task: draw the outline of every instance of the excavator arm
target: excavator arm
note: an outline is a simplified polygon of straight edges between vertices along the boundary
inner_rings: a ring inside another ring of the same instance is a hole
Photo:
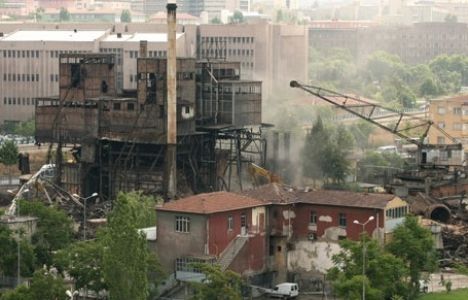
[[[463,150],[463,145],[438,126],[434,126],[433,122],[407,113],[366,101],[362,99],[343,94],[323,88],[315,86],[302,84],[296,81],[291,81],[289,85],[293,88],[299,88],[327,102],[377,126],[382,129],[395,135],[410,143],[418,146],[419,152],[426,150]],[[430,129],[437,130],[451,142],[450,144],[425,144],[424,142],[428,134]],[[422,133],[417,140],[412,137],[408,135],[408,131],[412,130],[420,127]],[[402,120],[411,120],[412,126],[403,126]],[[384,122],[389,120],[396,121],[395,125],[390,126]]]

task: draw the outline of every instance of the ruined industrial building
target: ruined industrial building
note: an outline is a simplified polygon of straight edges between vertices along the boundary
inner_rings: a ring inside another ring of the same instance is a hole
[[[79,176],[70,176],[60,179],[64,184],[75,186],[77,192],[86,195],[96,191],[107,199],[112,199],[118,191],[141,190],[148,193],[164,194],[165,157],[167,150],[167,59],[147,57],[146,43],[142,40],[137,66],[137,90],[128,90],[118,95],[115,86],[115,56],[111,54],[61,54],[60,59],[60,92],[58,97],[39,98],[36,102],[36,119],[37,141],[42,143],[73,144],[77,147],[75,164],[65,164],[58,167],[65,174],[67,168],[79,172]],[[194,193],[220,190],[223,186],[230,186],[235,176],[237,184],[241,185],[240,177],[245,159],[244,152],[249,151],[248,157],[257,162],[264,160],[264,140],[261,136],[261,81],[241,80],[239,63],[222,61],[198,60],[191,58],[177,58],[177,152],[178,190]],[[73,177],[76,181],[66,182]]]

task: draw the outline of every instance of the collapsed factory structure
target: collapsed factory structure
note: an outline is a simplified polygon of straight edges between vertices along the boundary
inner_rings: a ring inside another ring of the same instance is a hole
[[[137,90],[116,91],[116,58],[114,54],[60,54],[59,96],[36,99],[36,140],[41,143],[54,143],[58,145],[56,164],[57,183],[73,193],[87,195],[97,191],[103,199],[113,199],[118,191],[141,190],[146,193],[161,194],[173,199],[176,192],[187,194],[220,190],[235,184],[242,188],[242,174],[246,162],[265,163],[266,140],[262,137],[261,111],[262,91],[260,81],[240,79],[240,63],[226,61],[222,57],[215,60],[204,58],[175,58],[175,4],[168,4],[168,58],[147,57],[147,41],[141,41],[136,75]],[[73,163],[64,163],[60,156],[61,145],[74,145]]]

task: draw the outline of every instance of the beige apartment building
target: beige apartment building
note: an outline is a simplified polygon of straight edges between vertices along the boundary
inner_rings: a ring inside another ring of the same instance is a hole
[[[429,118],[433,123],[444,131],[450,136],[456,139],[462,143],[464,147],[464,152],[468,154],[468,94],[454,96],[436,99],[430,101],[429,110],[428,109]],[[443,133],[436,130],[429,130],[428,143],[433,144],[451,144],[450,138],[444,135]]]

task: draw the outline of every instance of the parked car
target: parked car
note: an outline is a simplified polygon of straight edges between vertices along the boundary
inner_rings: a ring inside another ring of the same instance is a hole
[[[276,285],[274,289],[273,289],[269,292],[269,296],[272,298],[276,298],[289,299],[296,298],[299,294],[299,289],[297,283],[292,283],[287,282]]]

